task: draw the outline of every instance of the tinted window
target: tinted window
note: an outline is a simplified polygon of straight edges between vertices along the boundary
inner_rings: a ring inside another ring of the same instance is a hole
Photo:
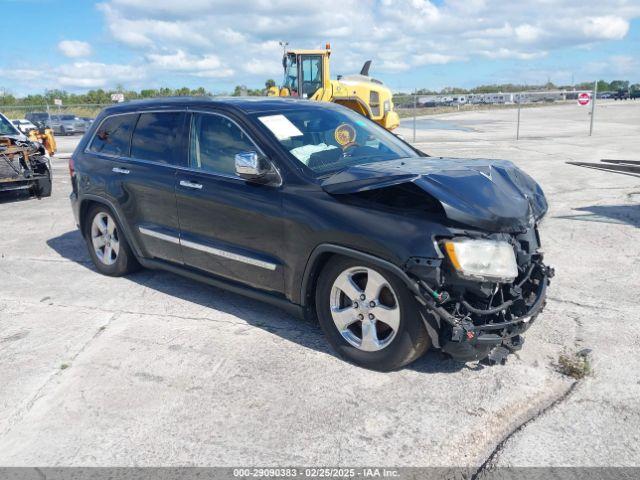
[[[90,151],[98,153],[103,153],[120,156],[128,156],[131,134],[137,118],[137,114],[131,114],[127,115],[118,115],[108,118],[102,122],[95,135],[90,147]]]
[[[145,113],[141,114],[135,129],[132,140],[131,149],[131,156],[135,158],[163,163],[172,164],[179,163],[179,151],[182,127],[184,114],[180,112],[167,112],[165,113]]]
[[[194,114],[192,118],[190,157],[190,163],[193,168],[200,168],[208,171],[230,175],[235,175],[235,155],[242,152],[258,150],[252,142],[236,124],[224,117],[216,115]]]

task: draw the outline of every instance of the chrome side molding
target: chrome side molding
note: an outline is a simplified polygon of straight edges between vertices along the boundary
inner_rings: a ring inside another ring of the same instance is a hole
[[[142,234],[166,241],[223,258],[236,261],[272,271],[276,270],[277,266],[276,264],[225,250],[182,239],[175,236],[162,233],[141,226],[137,228]]]

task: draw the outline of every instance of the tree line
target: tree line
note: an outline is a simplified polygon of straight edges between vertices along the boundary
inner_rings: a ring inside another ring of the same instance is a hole
[[[0,87],[0,106],[38,106],[53,105],[55,99],[61,100],[64,105],[79,105],[83,104],[100,105],[112,103],[112,94],[117,93],[123,94],[125,100],[131,100],[160,97],[177,96],[212,96],[211,92],[202,87],[193,89],[186,87],[174,89],[165,87],[156,89],[128,90],[119,84],[115,89],[94,89],[80,94],[58,89],[48,90],[41,94],[32,94],[22,97],[18,97]],[[482,85],[469,89],[454,87],[447,87],[438,91],[426,89],[417,90],[417,95],[438,95],[509,92],[555,90],[559,89],[570,90],[589,90],[593,88],[593,82],[585,82],[574,85],[557,85],[550,82],[542,85],[513,84],[509,83],[503,84]],[[616,80],[609,82],[598,80],[598,92],[625,90],[631,92],[640,91],[640,83],[630,84],[629,80]],[[243,85],[237,85],[232,92],[225,93],[231,96],[264,96],[268,88],[277,84],[273,79],[268,79],[265,83],[265,87],[253,89]],[[413,92],[403,93],[397,92],[394,97],[410,96]]]
[[[440,95],[463,94],[504,93],[512,93],[526,91],[565,90],[569,91],[574,90],[592,90],[594,86],[594,82],[584,82],[573,85],[557,85],[551,82],[541,85],[517,84],[508,83],[502,84],[481,85],[470,89],[455,87],[447,87],[440,90],[420,89],[415,92],[419,95]],[[614,80],[610,82],[603,80],[598,80],[598,91],[603,92],[608,91],[612,92],[625,91],[640,91],[640,83],[630,84],[629,80]],[[413,92],[397,92],[395,96],[408,96],[413,94]]]
[[[46,90],[41,94],[30,94],[23,97],[18,97],[0,87],[0,106],[39,106],[54,105],[54,100],[60,99],[63,105],[99,105],[113,103],[112,94],[122,94],[125,100],[132,100],[161,97],[180,96],[214,96],[211,92],[202,87],[193,89],[186,87],[174,89],[165,87],[156,89],[128,90],[119,85],[114,89],[94,89],[81,94],[73,93],[58,89]],[[245,86],[241,85],[236,86],[232,92],[222,93],[221,95],[239,96],[243,95],[258,96],[266,94],[266,89],[275,84],[274,80],[270,79],[265,82],[265,89],[249,89]]]

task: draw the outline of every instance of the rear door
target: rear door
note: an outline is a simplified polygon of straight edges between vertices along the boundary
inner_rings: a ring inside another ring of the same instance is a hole
[[[280,188],[247,182],[235,175],[235,154],[260,149],[234,120],[224,115],[211,113],[192,113],[190,121],[189,169],[178,169],[176,189],[176,195],[181,231],[181,239],[184,262],[189,266],[266,290],[281,292],[283,288],[283,266],[280,258],[283,241],[282,200]]]
[[[104,173],[93,178],[105,178],[104,188],[110,198],[118,207],[131,232],[135,236],[144,256],[179,263],[183,263],[179,243],[179,230],[175,197],[176,167],[187,161],[183,135],[185,112],[146,112],[139,114],[115,115],[106,119],[97,130],[87,152],[100,156],[102,161],[92,163],[99,164]]]
[[[127,216],[130,220],[134,235],[138,236],[147,256],[170,261],[176,263],[182,263],[182,256],[179,244],[179,227],[175,196],[176,167],[185,165],[186,159],[186,144],[184,134],[186,113],[178,111],[172,112],[144,112],[140,114],[132,136],[130,168],[126,167],[129,173],[123,175],[127,190],[131,196],[131,200],[127,206]]]

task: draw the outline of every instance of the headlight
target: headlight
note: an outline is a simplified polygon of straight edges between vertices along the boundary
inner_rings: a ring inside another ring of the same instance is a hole
[[[509,243],[503,241],[481,240],[466,238],[455,238],[444,243],[445,250],[451,263],[461,276],[475,280],[488,281],[511,282],[518,276],[518,270],[515,255],[513,248]]]

